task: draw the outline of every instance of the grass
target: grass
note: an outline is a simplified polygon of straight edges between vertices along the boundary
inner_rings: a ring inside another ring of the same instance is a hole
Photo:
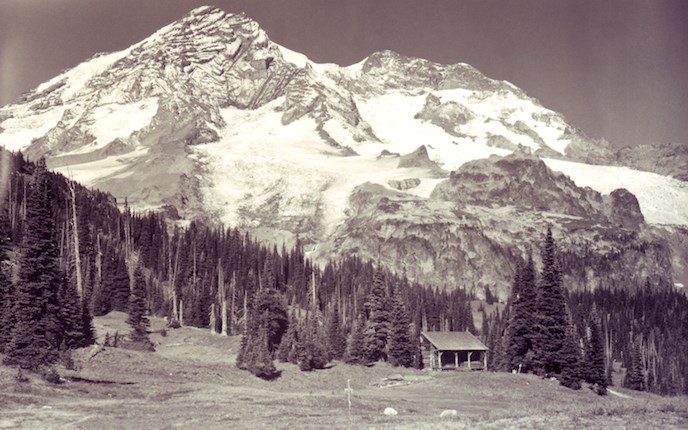
[[[233,366],[240,339],[236,337],[213,336],[206,330],[183,328],[169,331],[166,337],[152,333],[151,338],[157,345],[155,354],[107,348],[89,360],[90,349],[75,351],[76,372],[60,369],[61,374],[83,378],[58,385],[49,384],[29,373],[29,381],[22,384],[15,382],[16,370],[0,365],[0,428],[138,429],[191,428],[203,429],[226,428],[332,428],[336,429],[381,428],[423,429],[470,428],[500,429],[505,428],[562,429],[587,428],[688,428],[688,401],[685,397],[667,398],[615,388],[631,398],[611,396],[599,397],[590,390],[571,391],[551,381],[528,375],[474,372],[433,372],[394,368],[382,363],[369,368],[336,363],[331,368],[315,372],[300,372],[295,365],[276,363],[283,376],[271,382],[261,380]],[[96,320],[96,327],[101,341],[106,332],[127,332],[124,315],[115,313]],[[386,388],[382,379],[401,373],[405,384]],[[345,391],[349,379],[353,390],[351,416],[348,411]],[[444,418],[439,416],[444,409],[456,409],[459,416]],[[387,407],[394,407],[400,414],[390,418],[381,413]],[[153,331],[162,327],[163,321],[153,318]]]

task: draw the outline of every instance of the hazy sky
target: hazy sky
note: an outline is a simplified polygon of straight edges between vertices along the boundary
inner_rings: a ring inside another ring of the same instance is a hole
[[[346,65],[360,61],[374,51],[388,49],[442,63],[468,62],[490,77],[509,80],[552,109],[563,113],[569,121],[592,137],[604,137],[617,147],[642,143],[674,141],[688,143],[688,0],[293,0],[0,0],[0,106],[9,103],[17,96],[99,52],[124,49],[200,5],[213,4],[229,12],[245,12],[260,23],[273,41],[305,54],[316,62],[333,62]]]

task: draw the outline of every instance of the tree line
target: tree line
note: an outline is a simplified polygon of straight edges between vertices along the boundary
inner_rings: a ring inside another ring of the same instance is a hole
[[[149,315],[167,316],[172,327],[187,325],[208,328],[219,335],[244,335],[237,365],[267,379],[277,376],[273,360],[294,362],[304,371],[321,368],[334,358],[363,365],[382,359],[401,366],[423,366],[417,339],[421,330],[475,331],[469,290],[460,287],[450,291],[421,285],[357,257],[341,258],[319,267],[306,257],[305,247],[298,239],[293,246],[268,246],[235,229],[192,222],[186,225],[170,221],[162,212],[135,213],[126,206],[120,211],[111,195],[83,187],[45,169],[45,162],[29,163],[20,154],[0,153],[0,310],[0,348],[5,362],[35,369],[54,362],[61,353],[96,341],[91,318],[114,310],[126,312],[132,329],[124,343],[142,349],[152,349],[148,336]],[[602,394],[611,382],[611,364],[617,360],[627,369],[626,386],[666,394],[686,393],[688,377],[688,300],[671,286],[585,291],[567,293],[562,287],[562,265],[566,265],[549,231],[542,252],[543,269],[538,272],[531,257],[518,264],[510,298],[501,311],[483,316],[482,337],[490,349],[488,368],[495,370],[530,372],[557,377],[565,385],[576,389],[586,380]]]
[[[151,347],[147,339],[148,315],[167,316],[172,327],[186,325],[209,328],[220,336],[244,334],[249,360],[255,345],[267,342],[270,359],[276,358],[280,346],[284,352],[280,358],[297,362],[303,370],[321,367],[323,359],[343,358],[364,364],[381,358],[402,365],[414,365],[406,351],[415,349],[420,329],[474,330],[469,294],[463,288],[449,292],[421,285],[356,257],[330,261],[320,268],[306,257],[303,243],[297,240],[295,246],[268,246],[235,229],[192,222],[188,225],[172,222],[161,212],[134,213],[126,206],[120,211],[111,195],[84,187],[46,169],[44,160],[36,164],[25,161],[21,154],[2,153],[5,171],[0,204],[2,247],[0,267],[1,321],[0,345],[7,363],[21,363],[32,368],[54,361],[59,351],[94,343],[92,316],[104,315],[113,310],[127,312],[132,331],[126,339],[144,349]],[[30,330],[21,324],[42,319],[49,330],[38,329],[51,339],[20,340],[16,333]],[[31,363],[10,357],[22,342],[32,349],[38,344],[45,350]],[[67,332],[84,333],[76,341]],[[30,309],[40,301],[40,311]]]
[[[688,297],[668,284],[651,287],[648,280],[644,287],[626,289],[600,288],[593,291],[577,291],[569,293],[562,288],[561,271],[562,262],[551,233],[548,230],[542,254],[543,267],[539,275],[531,257],[519,264],[513,281],[511,295],[505,307],[491,315],[483,314],[482,338],[489,348],[488,368],[495,371],[524,372],[557,378],[562,385],[578,390],[583,382],[587,382],[600,394],[605,394],[608,386],[612,383],[613,364],[616,360],[627,370],[622,384],[630,389],[651,391],[662,394],[688,394]]]

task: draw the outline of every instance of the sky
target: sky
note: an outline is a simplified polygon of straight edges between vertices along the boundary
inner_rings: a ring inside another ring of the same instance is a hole
[[[0,107],[32,88],[99,52],[119,51],[141,40],[200,5],[212,4],[228,12],[244,12],[259,23],[273,41],[308,56],[312,61],[353,65],[377,50],[387,49],[445,64],[467,62],[491,78],[509,80],[547,107],[563,114],[569,122],[593,138],[605,138],[615,147],[648,143],[688,142],[688,0],[35,0],[0,0]]]

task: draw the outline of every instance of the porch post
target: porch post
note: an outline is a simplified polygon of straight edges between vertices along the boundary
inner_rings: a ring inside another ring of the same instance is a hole
[[[486,371],[487,369],[487,351],[484,351],[483,354],[483,371]]]
[[[472,351],[470,352],[468,352],[468,367],[470,371],[471,368],[471,359]]]
[[[443,351],[438,351],[438,370],[442,371],[442,357]]]
[[[458,353],[458,351],[456,351],[454,352],[455,358],[455,367],[458,371],[459,366]]]

